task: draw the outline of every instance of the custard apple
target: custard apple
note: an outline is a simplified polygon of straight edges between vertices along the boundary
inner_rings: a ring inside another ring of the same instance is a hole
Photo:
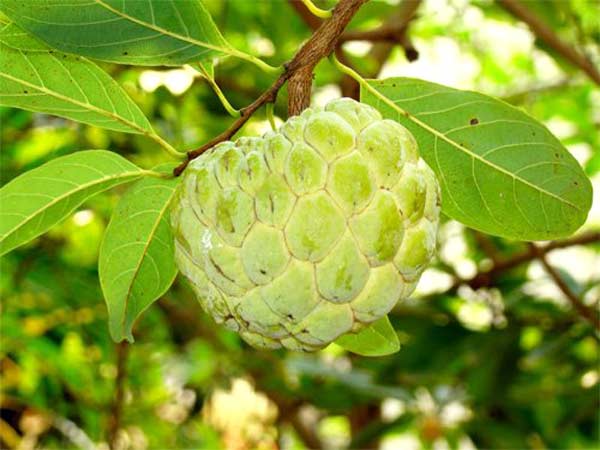
[[[312,351],[323,347],[345,333],[354,332],[387,314],[394,305],[411,294],[422,272],[434,253],[439,217],[439,186],[431,169],[419,158],[415,139],[402,125],[390,120],[384,120],[376,109],[346,97],[329,103],[323,108],[311,108],[285,122],[277,132],[270,132],[261,137],[243,137],[234,142],[223,142],[190,163],[176,194],[172,214],[177,266],[188,279],[204,309],[218,322],[239,333],[245,341],[256,347]]]

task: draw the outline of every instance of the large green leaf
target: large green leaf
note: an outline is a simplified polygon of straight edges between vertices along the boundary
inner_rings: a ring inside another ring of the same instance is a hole
[[[174,257],[174,241],[168,219],[169,206],[179,178],[146,178],[134,184],[121,199],[114,212],[106,232],[100,249],[99,272],[102,289],[108,306],[110,331],[114,340],[119,341],[123,339],[133,341],[132,326],[137,317],[169,288],[177,273]],[[171,173],[173,166],[163,169],[163,173]]]
[[[421,155],[436,173],[442,188],[442,208],[447,215],[473,228],[498,236],[528,240],[544,240],[570,235],[582,225],[591,206],[592,191],[591,184],[574,158],[544,126],[523,112],[503,102],[478,93],[458,90],[421,80],[405,78],[394,78],[383,80],[368,80],[368,87],[361,87],[361,100],[377,108],[385,117],[392,118],[408,128],[417,140]]]
[[[219,56],[239,53],[226,42],[200,0],[94,0],[82,2],[70,2],[62,0],[1,0],[1,10],[18,25],[55,48],[65,52],[77,54],[105,61],[146,66],[177,65]]]
[[[102,150],[88,150],[57,158],[14,179],[0,189],[0,255],[5,253],[35,238],[72,213],[79,205],[92,196],[119,184],[133,180],[144,175],[144,171],[117,154]]]
[[[0,25],[0,42],[1,42],[15,49],[30,51],[42,51],[46,52],[52,49],[47,44],[32,36],[13,23],[4,23]]]
[[[52,114],[89,124],[118,131],[143,134],[155,138],[154,132],[146,117],[115,81],[95,64],[83,58],[52,51],[39,41],[26,34],[10,23],[0,31],[0,104],[40,112]]]
[[[364,356],[385,356],[397,352],[400,347],[398,338],[387,316],[383,317],[362,330],[358,333],[348,333],[338,338],[335,343],[352,352]]]

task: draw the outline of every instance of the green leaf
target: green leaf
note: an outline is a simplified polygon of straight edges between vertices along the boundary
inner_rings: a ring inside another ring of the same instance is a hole
[[[2,0],[1,10],[22,28],[59,50],[109,62],[149,66],[169,65],[174,66],[229,54],[240,56],[224,39],[201,1],[179,0],[146,1],[132,0],[99,0],[71,3],[61,0]]]
[[[195,69],[207,80],[215,80],[215,75],[214,71],[215,63],[210,60],[208,61],[200,62],[190,65]]]
[[[0,41],[12,48],[29,51],[42,51],[46,52],[51,49],[43,42],[37,39],[26,32],[13,23],[8,23],[4,25],[0,31]]]
[[[399,351],[400,347],[398,338],[387,316],[383,317],[357,333],[348,333],[338,338],[335,343],[349,351],[364,356],[385,356]]]
[[[141,177],[145,172],[119,155],[103,150],[88,150],[57,158],[14,179],[0,189],[0,255],[5,253],[37,237],[68,216],[83,202],[94,195],[115,186]]]
[[[3,69],[0,73],[0,104],[64,117],[84,123],[118,131],[143,134],[153,137],[154,132],[146,117],[115,81],[95,64],[82,58],[44,49],[45,45],[27,35],[19,35],[19,30],[13,25],[7,25],[0,33],[0,65]],[[19,47],[14,48],[6,43]]]
[[[442,188],[442,208],[447,215],[473,228],[494,235],[525,240],[546,240],[570,235],[584,223],[591,205],[592,193],[591,183],[577,162],[555,137],[541,124],[523,112],[503,102],[478,93],[458,90],[421,80],[405,78],[392,78],[384,80],[368,80],[368,86],[361,86],[361,100],[375,107],[386,117],[396,120],[410,130],[418,142],[421,155],[436,173]]]
[[[170,203],[175,191],[179,178],[146,178],[134,184],[121,199],[114,212],[105,234],[100,250],[99,265],[99,273],[101,285],[108,308],[110,333],[115,341],[128,340],[133,342],[132,329],[134,322],[146,308],[167,291],[175,278],[177,271],[174,259],[174,242],[168,218]],[[163,173],[171,173],[173,166],[161,168]]]

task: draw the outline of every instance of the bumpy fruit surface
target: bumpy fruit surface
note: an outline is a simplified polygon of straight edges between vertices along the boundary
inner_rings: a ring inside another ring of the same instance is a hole
[[[176,260],[181,271],[190,281],[203,307],[218,322],[237,332],[252,346],[271,348],[284,347],[295,350],[317,350],[343,334],[356,331],[387,314],[398,301],[409,296],[434,252],[439,216],[439,187],[432,171],[419,157],[415,140],[405,128],[392,120],[383,120],[375,109],[350,99],[338,99],[321,108],[311,108],[285,122],[278,131],[265,134],[262,138],[241,138],[234,142],[225,142],[191,162],[185,172],[174,203],[172,222],[176,239]]]

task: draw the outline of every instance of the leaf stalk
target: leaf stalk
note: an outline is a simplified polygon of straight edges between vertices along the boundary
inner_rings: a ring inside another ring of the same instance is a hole
[[[306,7],[313,15],[322,19],[326,19],[330,18],[332,14],[330,10],[325,10],[318,7],[310,0],[301,0],[302,2]]]

